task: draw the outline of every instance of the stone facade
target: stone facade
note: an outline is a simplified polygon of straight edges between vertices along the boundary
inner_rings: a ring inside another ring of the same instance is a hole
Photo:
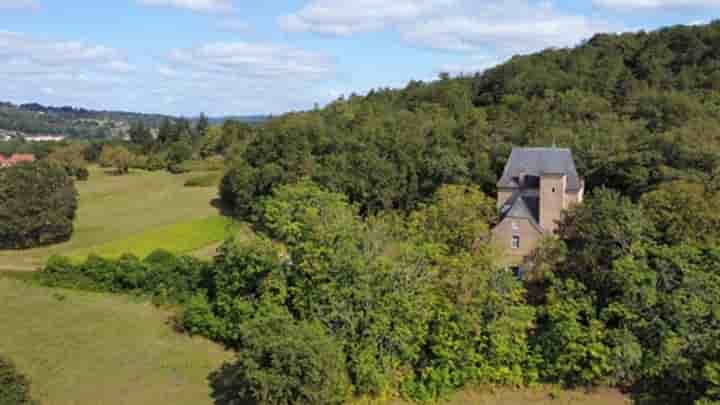
[[[539,241],[543,236],[542,231],[527,218],[506,218],[493,229],[493,234],[496,245],[502,249],[513,263],[520,263],[526,257],[536,248]],[[513,237],[517,237],[519,243],[517,247],[513,246]]]
[[[515,148],[512,153],[501,179],[498,183],[498,208],[502,220],[493,230],[493,236],[496,243],[507,255],[511,262],[520,263],[536,248],[539,240],[546,236],[552,236],[556,231],[563,211],[583,201],[584,183],[578,176],[570,150],[553,148]]]

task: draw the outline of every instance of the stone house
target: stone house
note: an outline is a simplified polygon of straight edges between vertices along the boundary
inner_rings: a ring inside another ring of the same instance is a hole
[[[579,177],[570,149],[556,148],[514,148],[504,170],[502,177],[497,184],[498,194],[497,202],[501,220],[493,230],[493,238],[500,247],[507,252],[509,259],[512,263],[521,263],[536,247],[541,237],[553,235],[557,229],[562,211],[583,201],[584,191],[584,181]]]

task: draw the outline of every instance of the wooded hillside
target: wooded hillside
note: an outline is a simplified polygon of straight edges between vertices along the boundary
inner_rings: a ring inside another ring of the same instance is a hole
[[[720,21],[704,26],[678,26],[654,32],[596,36],[575,49],[549,50],[529,56],[521,56],[475,77],[450,78],[447,74],[432,83],[412,82],[403,90],[373,90],[366,96],[352,96],[340,99],[321,110],[286,115],[270,121],[239,156],[237,169],[228,177],[225,198],[244,211],[258,195],[267,195],[275,184],[292,182],[304,176],[345,194],[372,212],[386,208],[409,208],[428,198],[443,183],[475,183],[490,193],[513,145],[556,146],[571,147],[590,189],[600,186],[609,186],[635,198],[663,182],[679,178],[715,184],[720,139]]]

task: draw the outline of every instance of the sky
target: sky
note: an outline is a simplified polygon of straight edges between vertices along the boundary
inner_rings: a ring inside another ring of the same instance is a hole
[[[402,87],[410,80],[432,80],[442,72],[455,74],[480,72],[513,56],[552,47],[574,46],[598,32],[623,32],[654,29],[675,24],[703,24],[720,17],[720,0],[259,0],[0,0],[0,100],[18,103],[37,102],[44,104],[193,116],[203,112],[212,116],[266,114],[308,109],[352,93],[362,94],[376,87]]]

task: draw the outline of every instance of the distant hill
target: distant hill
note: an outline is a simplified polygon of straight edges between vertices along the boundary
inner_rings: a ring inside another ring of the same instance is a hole
[[[129,129],[130,123],[140,121],[150,128],[158,128],[164,119],[178,119],[174,116],[120,111],[101,111],[69,106],[54,107],[33,103],[17,105],[9,102],[0,102],[0,133],[10,135],[17,134],[22,136],[45,135],[60,135],[72,138],[106,138],[119,136]],[[214,124],[220,124],[229,119],[233,119],[253,124],[261,123],[268,119],[264,116],[213,117],[210,121]]]
[[[273,116],[265,115],[250,115],[248,116],[234,116],[212,117],[209,118],[209,122],[213,125],[220,125],[227,121],[232,120],[244,122],[250,124],[261,124],[271,119]]]

